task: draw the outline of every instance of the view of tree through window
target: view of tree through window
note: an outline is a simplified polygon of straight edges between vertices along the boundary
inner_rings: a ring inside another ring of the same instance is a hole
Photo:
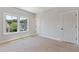
[[[20,31],[26,31],[27,29],[27,19],[22,17],[20,19]]]
[[[16,16],[12,16],[6,15],[6,32],[17,32],[17,17]]]
[[[7,14],[6,16],[5,14],[5,27],[4,25],[5,29],[5,32],[9,33],[10,32],[20,32],[27,31],[28,23],[27,19],[28,20],[26,17],[14,16],[12,16]]]

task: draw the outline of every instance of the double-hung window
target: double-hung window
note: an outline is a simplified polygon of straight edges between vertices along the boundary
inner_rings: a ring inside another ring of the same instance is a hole
[[[16,16],[6,15],[5,17],[5,21],[6,25],[5,23],[6,28],[6,32],[17,32],[17,28],[18,18]]]
[[[20,18],[20,31],[27,31],[27,18],[21,17]]]
[[[28,20],[26,17],[17,16],[19,15],[16,16],[8,14],[5,14],[4,19],[5,22],[3,23],[5,23],[4,28],[5,26],[4,31],[4,32],[8,33],[19,32],[26,32],[28,29],[28,23],[29,25]]]

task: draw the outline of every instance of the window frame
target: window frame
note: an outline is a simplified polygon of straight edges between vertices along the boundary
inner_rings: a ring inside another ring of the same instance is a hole
[[[19,31],[20,32],[28,32],[29,30],[29,18],[27,18],[24,16],[20,16],[19,19],[19,29],[18,27]],[[25,31],[20,31],[20,18],[26,18],[27,20],[27,30]]]
[[[29,18],[25,16],[22,16],[16,15],[12,13],[3,13],[3,34],[13,34],[23,32],[28,32],[29,30]],[[9,15],[17,17],[17,32],[6,32],[6,15]],[[27,30],[25,31],[20,31],[20,18],[23,17],[27,19]]]

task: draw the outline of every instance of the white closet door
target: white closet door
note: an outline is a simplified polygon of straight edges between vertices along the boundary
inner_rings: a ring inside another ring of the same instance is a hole
[[[63,14],[63,40],[68,42],[77,43],[77,14],[74,10],[73,12],[68,12]]]

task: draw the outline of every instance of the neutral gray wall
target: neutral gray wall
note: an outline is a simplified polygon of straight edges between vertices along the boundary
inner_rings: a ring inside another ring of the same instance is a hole
[[[58,37],[60,34],[59,35],[57,26],[58,25],[60,21],[59,20],[59,16],[58,12],[52,11],[54,10],[51,10],[44,12],[37,15],[37,25],[40,25],[38,26],[37,27],[37,32],[41,35],[42,35],[53,38],[58,38]]]
[[[55,9],[55,10],[54,9],[49,10],[45,12],[40,13],[38,14],[36,19],[37,19],[37,24],[38,26],[37,26],[37,31],[39,35],[41,35],[41,36],[45,36],[45,37],[53,38],[53,39],[61,40],[62,37],[63,35],[63,32],[60,30],[60,26],[62,26],[62,22],[63,20],[62,20],[62,17],[61,14],[65,13],[65,12],[69,12],[73,10],[73,8],[68,8],[68,9],[66,8],[64,9],[64,8],[61,9],[61,8]],[[74,10],[77,10],[77,9],[74,9]],[[66,9],[67,9],[67,10]],[[79,20],[79,19],[78,19]],[[79,24],[79,23],[78,24]],[[79,28],[79,27],[78,27]],[[79,31],[78,32],[79,32]],[[79,38],[78,39],[79,39]]]
[[[0,7],[0,40],[7,40],[12,39],[18,37],[20,37],[25,35],[28,36],[26,35],[36,34],[36,28],[35,30],[36,27],[35,14],[31,13],[27,11],[21,10],[17,8],[13,7]],[[29,18],[29,32],[23,32],[11,34],[3,34],[3,13],[7,13],[14,14],[20,16],[24,16]]]

